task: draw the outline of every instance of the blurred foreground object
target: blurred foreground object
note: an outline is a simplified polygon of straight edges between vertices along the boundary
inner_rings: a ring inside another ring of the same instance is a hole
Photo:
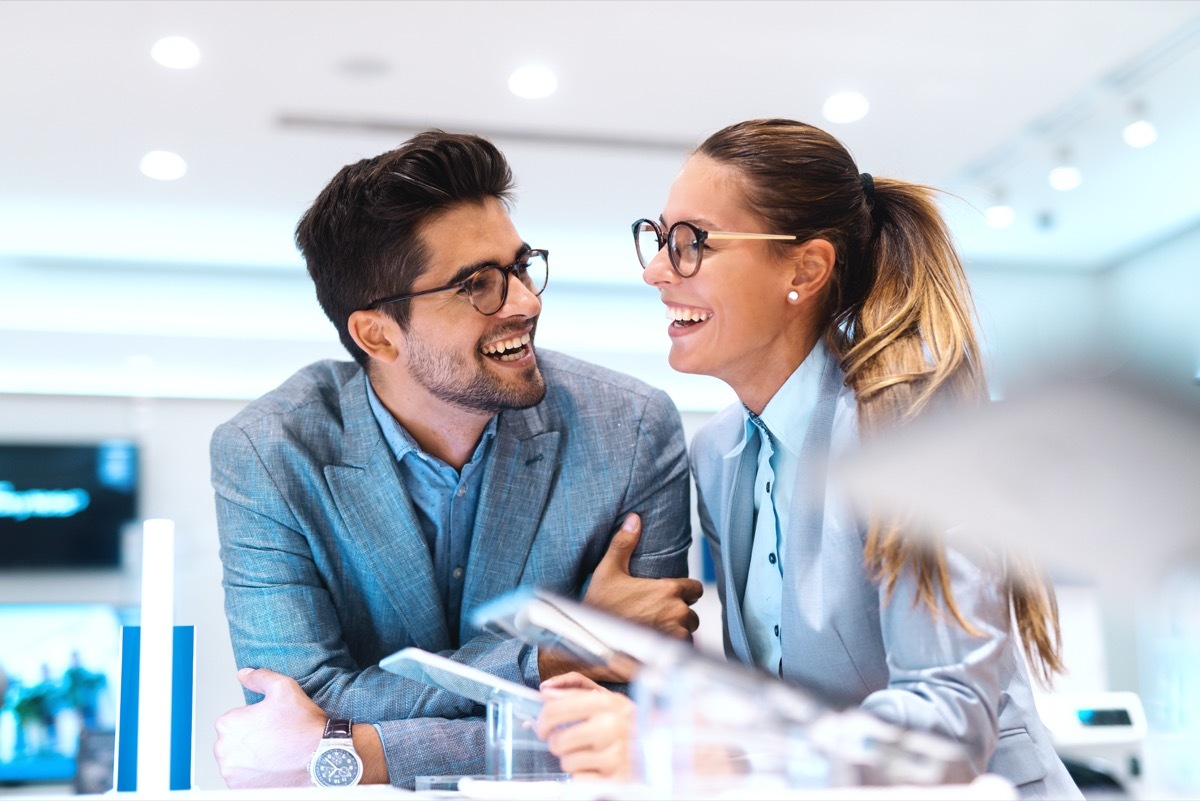
[[[960,744],[930,733],[902,729],[855,708],[839,709],[814,694],[761,671],[699,652],[689,645],[567,599],[541,591],[519,590],[481,607],[474,614],[474,624],[511,634],[533,645],[562,649],[587,664],[605,666],[632,677],[632,695],[637,705],[635,774],[655,798],[738,797],[742,794],[817,788],[967,783],[973,776]],[[1016,798],[1012,786],[999,778],[971,797]]]
[[[1137,614],[1142,656],[1138,669],[1148,724],[1145,775],[1147,797],[1194,797],[1200,790],[1200,625],[1200,389],[1184,394],[1153,376],[1124,369],[1096,379],[1046,379],[982,409],[934,414],[901,430],[882,435],[833,465],[830,479],[862,507],[911,517],[917,530],[946,532],[951,543],[957,535],[1033,554],[1045,564],[1089,577],[1101,592],[1129,614]]]

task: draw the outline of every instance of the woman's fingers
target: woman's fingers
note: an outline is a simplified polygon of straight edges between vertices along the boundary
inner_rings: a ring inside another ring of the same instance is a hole
[[[539,737],[545,740],[554,730],[560,726],[585,722],[598,713],[607,712],[614,714],[632,714],[632,701],[622,695],[605,690],[558,690],[551,693],[544,693],[545,701],[542,710],[535,722],[534,728]]]
[[[579,689],[604,690],[602,686],[586,676],[577,672],[571,672],[548,678],[539,685],[541,690]]]

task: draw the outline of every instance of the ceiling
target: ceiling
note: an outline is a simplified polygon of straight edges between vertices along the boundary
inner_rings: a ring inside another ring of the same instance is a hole
[[[0,13],[0,391],[254,397],[312,358],[345,356],[315,302],[291,237],[298,218],[341,165],[387,150],[427,126],[493,137],[509,157],[519,184],[514,219],[527,242],[551,250],[555,313],[544,315],[539,341],[643,376],[693,403],[716,379],[669,374],[658,305],[641,284],[627,229],[631,220],[660,213],[671,181],[691,148],[712,132],[739,119],[779,115],[814,122],[843,139],[864,171],[947,189],[944,206],[969,267],[1092,275],[1200,223],[1200,101],[1200,0],[841,2],[624,2],[620,0],[433,2],[4,0]],[[508,74],[529,62],[553,67],[558,91],[544,100],[521,99],[507,90]],[[166,70],[149,57],[153,42],[166,35],[187,35],[203,53],[195,70]],[[820,108],[830,93],[855,89],[870,99],[870,114],[855,124],[825,123]],[[1157,144],[1135,151],[1119,139],[1134,100],[1143,102],[1160,133]],[[175,151],[189,164],[183,179],[162,183],[142,176],[137,164],[151,150]],[[1067,194],[1050,189],[1045,176],[1064,146],[1083,170],[1083,186]],[[987,228],[982,212],[998,190],[1016,211],[1017,222],[1003,231]],[[603,331],[585,323],[605,313]]]
[[[626,231],[630,220],[660,212],[669,182],[690,147],[717,128],[745,117],[786,116],[821,124],[847,143],[864,171],[937,185],[959,196],[946,207],[968,260],[1078,268],[1099,268],[1200,219],[1196,142],[1200,142],[1200,2],[693,2],[153,2],[8,2],[0,6],[0,257],[297,267],[290,234],[299,215],[341,164],[386,150],[427,125],[491,135],[510,156],[520,185],[516,218],[526,238],[556,251],[556,275],[635,279]],[[521,100],[505,88],[510,71],[530,61],[551,66],[559,77],[559,91],[545,100]],[[165,70],[149,58],[150,45],[167,34],[187,35],[201,47],[203,61],[193,70]],[[1155,146],[1134,151],[1119,140],[1129,103],[1135,96],[1145,103],[1161,134]],[[829,93],[857,89],[872,102],[867,118],[852,124],[823,123],[820,107]],[[148,180],[136,169],[142,154],[155,148],[179,152],[188,162],[188,175],[174,183]],[[1084,185],[1070,194],[1049,189],[1044,176],[1058,147],[1069,146],[1084,171]],[[1008,230],[987,229],[981,213],[994,189],[1003,190],[1019,218]]]

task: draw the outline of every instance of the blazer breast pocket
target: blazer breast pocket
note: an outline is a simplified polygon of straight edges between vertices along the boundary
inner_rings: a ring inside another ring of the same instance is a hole
[[[1034,742],[1025,728],[1016,728],[1001,731],[996,749],[989,763],[989,771],[1005,777],[1017,787],[1045,779],[1049,773],[1049,768],[1043,761]]]

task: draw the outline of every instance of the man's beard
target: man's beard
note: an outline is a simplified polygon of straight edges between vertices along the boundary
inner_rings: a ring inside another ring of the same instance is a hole
[[[546,391],[545,381],[536,363],[519,373],[506,368],[505,373],[511,373],[509,381],[505,381],[488,367],[489,358],[481,353],[478,344],[473,354],[473,360],[461,351],[433,347],[410,330],[407,336],[409,355],[409,368],[412,378],[435,397],[469,411],[494,414],[507,409],[523,409],[536,405],[544,398]],[[527,348],[533,349],[532,338]],[[495,340],[496,336],[490,336],[488,341]]]

